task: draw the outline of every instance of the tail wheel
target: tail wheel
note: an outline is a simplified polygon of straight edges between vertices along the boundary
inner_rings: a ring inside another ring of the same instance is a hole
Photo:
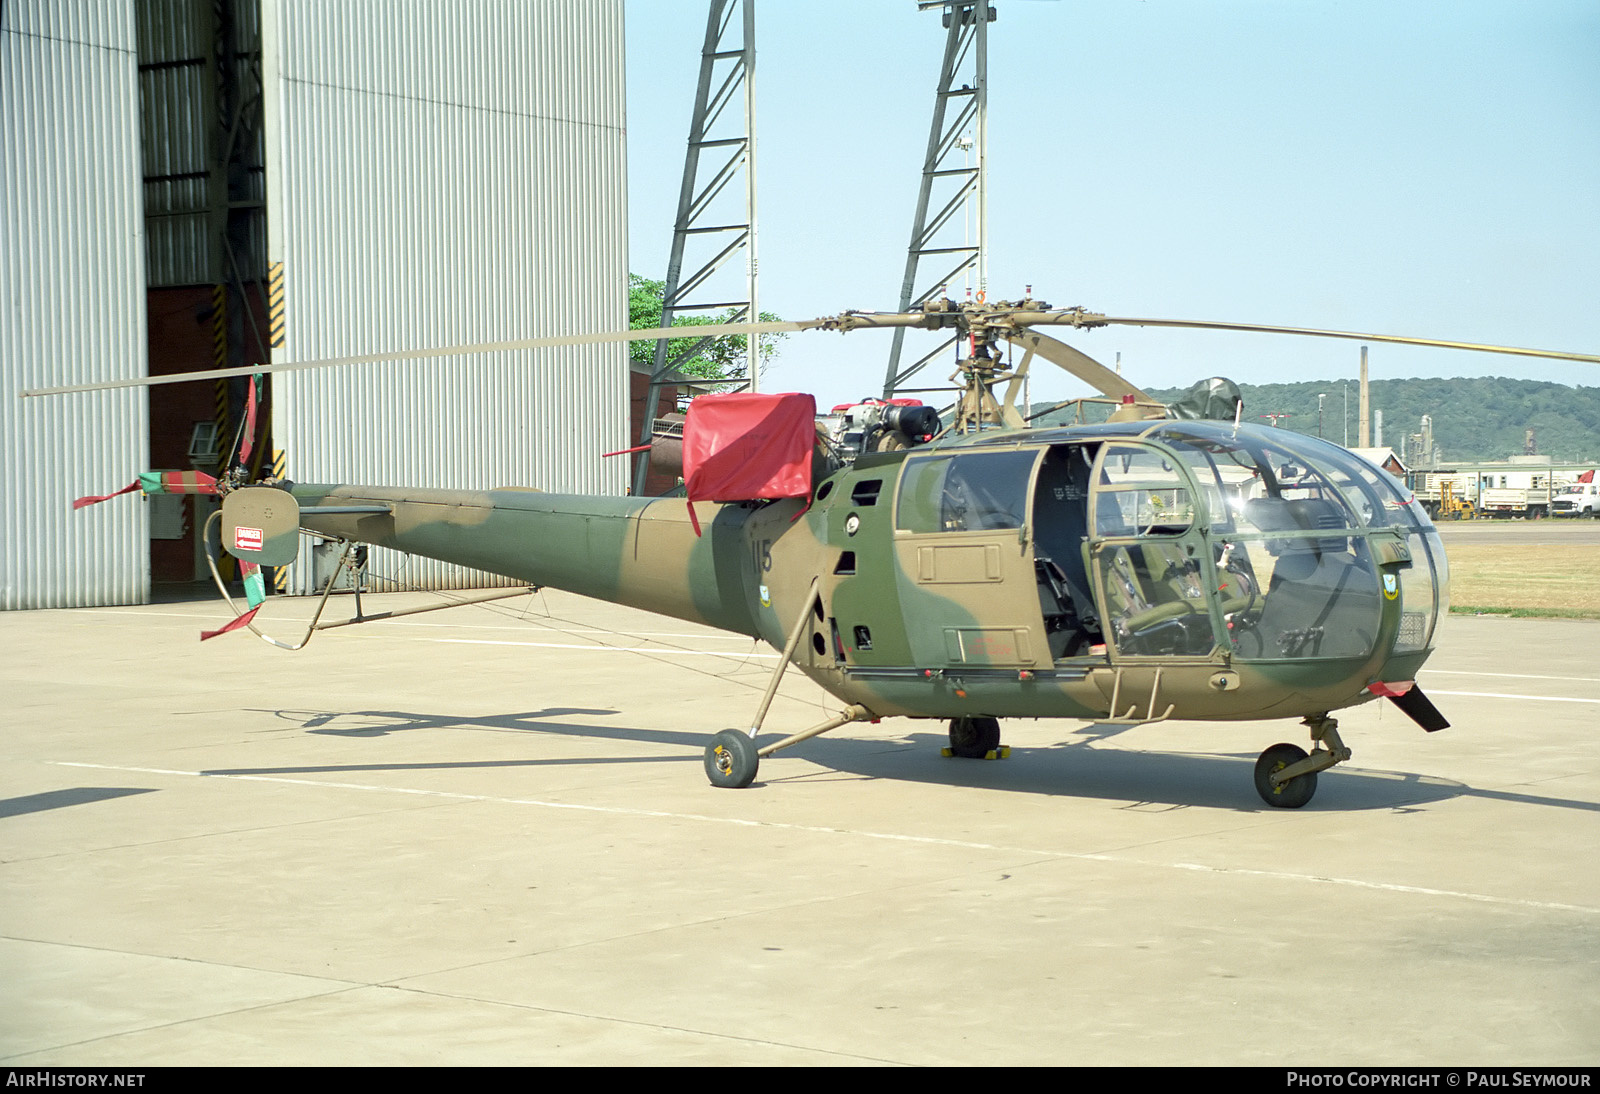
[[[1315,793],[1317,784],[1316,772],[1303,774],[1274,785],[1270,776],[1307,758],[1308,753],[1294,744],[1280,743],[1267,748],[1257,760],[1254,771],[1254,782],[1259,795],[1268,804],[1277,808],[1299,808],[1308,803]]]
[[[759,765],[759,755],[754,741],[749,735],[737,730],[725,730],[716,734],[706,748],[704,762],[706,773],[712,785],[725,788],[746,788],[754,781]]]

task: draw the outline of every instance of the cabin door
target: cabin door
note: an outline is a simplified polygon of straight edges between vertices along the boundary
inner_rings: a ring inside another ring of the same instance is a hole
[[[1197,522],[1196,489],[1180,460],[1139,444],[1107,443],[1095,459],[1091,491],[1091,535],[1087,550],[1104,634],[1113,660],[1138,656],[1208,658],[1216,648],[1219,629],[1213,618],[1216,576]]]
[[[907,458],[897,492],[894,535],[899,591],[914,666],[925,669],[954,670],[962,667],[1019,669],[1051,666],[1038,593],[1028,511],[1040,449],[1008,449],[1000,451],[964,451]]]

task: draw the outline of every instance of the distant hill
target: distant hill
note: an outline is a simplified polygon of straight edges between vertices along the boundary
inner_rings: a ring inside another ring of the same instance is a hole
[[[1419,431],[1421,416],[1431,414],[1436,448],[1444,461],[1466,462],[1500,460],[1524,453],[1525,430],[1534,429],[1537,453],[1554,457],[1557,461],[1600,462],[1600,387],[1575,387],[1552,382],[1491,377],[1483,378],[1425,378],[1371,381],[1371,408],[1383,411],[1383,444],[1404,455],[1407,437]],[[1345,437],[1345,390],[1349,399],[1348,424],[1350,445],[1355,445],[1358,416],[1358,391],[1355,382],[1314,381],[1284,384],[1242,385],[1245,419],[1259,421],[1264,413],[1290,413],[1279,426],[1315,436],[1318,432],[1318,392],[1324,392],[1322,436],[1341,444]],[[1150,393],[1169,403],[1180,396],[1183,389],[1160,389]]]

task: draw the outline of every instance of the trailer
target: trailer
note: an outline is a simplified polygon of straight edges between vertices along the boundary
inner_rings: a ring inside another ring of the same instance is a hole
[[[1413,473],[1413,493],[1429,514],[1436,519],[1454,519],[1462,517],[1494,517],[1540,519],[1555,511],[1554,501],[1570,480],[1567,474],[1553,471],[1550,466],[1469,465],[1446,469],[1419,470]]]

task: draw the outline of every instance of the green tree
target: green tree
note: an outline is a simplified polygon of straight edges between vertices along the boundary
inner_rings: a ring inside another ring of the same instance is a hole
[[[1431,416],[1435,443],[1445,463],[1500,460],[1523,453],[1526,430],[1534,429],[1538,451],[1562,461],[1600,461],[1600,387],[1571,386],[1547,381],[1493,377],[1380,379],[1371,382],[1371,406],[1382,410],[1384,445],[1403,453],[1406,438],[1419,430],[1422,415]],[[1245,400],[1243,420],[1259,422],[1267,412],[1288,414],[1281,427],[1315,436],[1318,428],[1318,394],[1323,392],[1323,437],[1337,443],[1344,440],[1347,423],[1351,445],[1356,443],[1359,392],[1355,381],[1326,379],[1291,383],[1240,386]],[[1150,392],[1167,403],[1181,394],[1181,388]]]
[[[676,370],[684,374],[710,380],[739,381],[745,379],[747,335],[726,335],[711,339],[690,358],[678,364]],[[647,329],[661,326],[665,283],[630,273],[629,296],[629,329]],[[719,316],[698,315],[676,316],[672,326],[686,328],[736,321],[736,313],[731,310]],[[656,342],[637,341],[629,344],[631,359],[653,367]],[[769,362],[776,354],[779,343],[788,336],[784,334],[760,335],[763,363]],[[686,336],[668,341],[667,361],[672,360],[690,349],[698,339]],[[780,316],[761,311],[760,321],[780,322]]]

